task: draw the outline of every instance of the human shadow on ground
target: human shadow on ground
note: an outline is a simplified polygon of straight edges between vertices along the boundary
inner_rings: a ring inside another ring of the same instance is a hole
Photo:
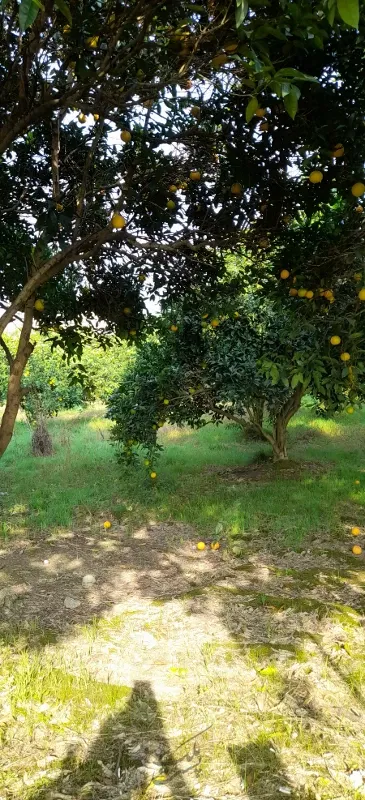
[[[252,800],[277,800],[281,797],[289,796],[293,800],[299,800],[299,795],[296,793],[273,743],[262,738],[252,742],[245,746],[229,746],[228,750],[233,763],[236,768],[248,797]]]
[[[169,790],[169,796],[174,800],[186,800],[192,795],[179,764],[183,755],[181,747],[176,756],[172,753],[165,735],[159,707],[149,682],[136,681],[124,710],[109,717],[101,728],[94,742],[82,756],[76,746],[70,747],[61,764],[59,776],[29,794],[29,800],[47,800],[51,797],[91,797],[95,800],[121,798],[127,800],[137,795],[142,797],[149,786],[159,787],[164,786]],[[197,758],[191,758],[191,765],[186,763],[186,756],[183,769],[186,773],[197,765]]]

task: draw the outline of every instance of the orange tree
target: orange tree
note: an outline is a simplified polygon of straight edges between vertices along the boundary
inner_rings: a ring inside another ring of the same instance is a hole
[[[350,414],[365,396],[365,338],[353,330],[351,322],[355,302],[351,286],[344,286],[341,300],[337,300],[337,309],[320,295],[317,302],[304,297],[299,307],[294,298],[272,301],[258,294],[245,295],[228,307],[198,313],[196,308],[185,308],[161,319],[158,337],[146,342],[141,348],[135,361],[126,372],[120,385],[109,400],[108,416],[114,421],[113,435],[122,459],[129,461],[141,453],[153,479],[155,476],[155,459],[161,447],[158,441],[158,430],[165,422],[199,427],[229,419],[245,429],[248,421],[272,446],[275,459],[287,459],[287,424],[300,407],[304,393],[310,393],[322,408],[331,413],[346,409]]]
[[[138,445],[146,452],[146,463],[154,475],[153,461],[159,449],[157,434],[164,421],[196,427],[228,418],[245,428],[249,422],[272,446],[275,459],[287,458],[286,432],[289,421],[299,409],[304,393],[310,393],[322,409],[330,414],[345,409],[351,414],[365,396],[365,305],[361,302],[363,275],[363,255],[360,235],[354,230],[352,221],[344,224],[344,204],[338,203],[324,209],[322,213],[290,225],[263,264],[259,265],[248,253],[229,260],[228,274],[211,298],[201,290],[192,298],[167,312],[156,322],[156,336],[143,345],[134,364],[127,371],[119,388],[110,398],[108,415],[115,421],[114,437],[124,458],[132,458]]]
[[[56,341],[70,353],[81,351],[81,327],[111,332],[133,341],[143,335],[146,295],[180,298],[199,284],[213,286],[223,268],[222,249],[238,247],[244,239],[258,258],[273,247],[289,216],[313,212],[334,194],[348,199],[344,215],[354,215],[351,188],[361,197],[364,159],[364,123],[362,27],[357,0],[250,2],[133,0],[126,5],[117,0],[43,0],[2,0],[0,15],[0,171],[2,191],[0,205],[1,296],[0,338],[10,322],[21,313],[22,329],[15,357],[4,349],[10,365],[6,405],[0,428],[0,456],[9,443],[22,394],[22,376],[34,344],[30,339],[34,323],[44,332],[52,328]]]

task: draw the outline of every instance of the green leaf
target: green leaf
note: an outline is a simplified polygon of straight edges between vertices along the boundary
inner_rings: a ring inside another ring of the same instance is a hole
[[[19,11],[19,23],[21,31],[23,32],[34,23],[39,11],[39,5],[33,0],[21,0]]]
[[[236,0],[236,27],[239,28],[247,15],[248,11],[248,0]]]
[[[328,10],[327,14],[327,18],[330,25],[333,26],[335,17],[336,8],[335,4],[333,7]]]
[[[284,105],[286,110],[290,117],[294,120],[298,109],[298,91],[297,87],[292,87],[291,92],[284,97]],[[300,96],[300,91],[299,94]]]
[[[300,380],[300,375],[301,374],[297,373],[293,375],[291,381],[291,386],[294,390],[298,384]]]
[[[249,102],[246,108],[246,122],[250,122],[250,121],[253,117],[259,105],[258,101],[256,97],[253,97]]]
[[[55,4],[59,10],[66,18],[70,25],[72,25],[72,17],[70,9],[68,5],[65,1],[66,0],[55,0]]]
[[[351,27],[358,28],[359,22],[359,0],[337,0],[337,9],[340,16],[345,23]]]
[[[274,80],[292,80],[301,81],[318,82],[318,79],[314,77],[300,71],[294,68],[284,68],[277,71],[274,76],[273,75]]]

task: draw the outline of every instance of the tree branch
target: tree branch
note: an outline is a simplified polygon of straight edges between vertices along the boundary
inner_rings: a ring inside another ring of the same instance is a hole
[[[9,348],[4,340],[2,336],[0,336],[0,345],[4,351],[5,354],[10,368],[12,367],[14,359]]]
[[[85,199],[87,190],[87,185],[90,169],[101,137],[103,132],[104,124],[104,116],[102,116],[99,121],[93,141],[85,160],[81,184],[77,197],[76,218],[73,236],[73,240],[76,240],[82,221],[83,216]]]
[[[94,248],[99,248],[104,244],[111,242],[124,242],[138,249],[149,251],[155,251],[175,253],[185,249],[196,253],[208,247],[210,249],[227,245],[227,239],[212,241],[203,240],[194,244],[188,239],[181,239],[169,244],[141,240],[123,230],[114,230],[109,227],[90,234],[68,246],[65,250],[59,252],[43,264],[39,268],[31,277],[4,313],[0,319],[0,337],[7,326],[12,320],[16,312],[22,309],[29,298],[43,285],[58,274],[70,264],[79,261],[83,258],[87,257]]]
[[[60,134],[60,127],[61,115],[57,115],[55,119],[52,120],[52,132],[51,155],[52,174],[53,192],[53,197],[56,202],[59,202],[60,196],[59,169]]]

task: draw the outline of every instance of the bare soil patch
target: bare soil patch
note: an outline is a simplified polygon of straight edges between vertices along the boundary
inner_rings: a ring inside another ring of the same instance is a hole
[[[257,534],[245,544],[241,559],[231,557],[224,543],[218,551],[195,549],[198,537],[189,525],[151,523],[130,533],[117,522],[106,532],[98,521],[70,532],[5,546],[0,553],[0,634],[15,647],[14,675],[24,659],[23,650],[34,652],[35,661],[26,662],[35,682],[40,671],[55,671],[55,680],[87,687],[78,697],[51,703],[46,691],[18,707],[19,685],[0,687],[0,729],[5,731],[0,759],[5,800],[155,800],[163,795],[178,800],[275,800],[286,796],[299,800],[354,799],[354,783],[365,787],[362,776],[365,747],[365,697],[363,655],[365,651],[365,563],[349,556],[348,542],[315,536],[301,552],[268,547]],[[109,691],[126,693],[126,707],[116,715]],[[85,703],[91,716],[81,729],[72,716]],[[105,698],[103,711],[94,713],[90,689]],[[54,636],[41,646],[39,632],[52,629]]]

